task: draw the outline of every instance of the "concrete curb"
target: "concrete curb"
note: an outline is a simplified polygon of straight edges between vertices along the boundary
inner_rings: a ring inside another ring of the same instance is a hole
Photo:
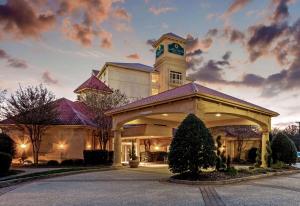
[[[36,180],[46,179],[51,178],[63,176],[79,174],[84,173],[96,172],[100,171],[104,171],[115,170],[119,168],[112,167],[108,167],[106,168],[99,168],[85,169],[81,170],[64,172],[51,174],[43,174],[35,176],[29,177],[19,178],[1,181],[0,182],[0,188],[7,187],[19,184]]]
[[[181,180],[175,179],[171,177],[167,180],[168,182],[173,183],[179,184],[194,185],[216,185],[233,184],[251,180],[254,180],[263,178],[275,176],[279,176],[295,174],[300,173],[300,170],[293,170],[291,171],[275,172],[264,174],[255,175],[246,177],[232,179],[216,181],[197,181]]]

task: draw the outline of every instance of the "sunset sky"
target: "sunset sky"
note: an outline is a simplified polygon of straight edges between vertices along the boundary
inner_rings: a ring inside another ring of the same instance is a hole
[[[73,90],[90,76],[92,69],[100,69],[106,61],[129,62],[138,62],[150,65],[154,65],[154,54],[151,48],[150,43],[165,33],[172,32],[188,39],[187,49],[189,66],[189,75],[201,84],[281,113],[279,117],[273,119],[273,126],[280,126],[292,123],[300,120],[300,0],[158,0],[27,0],[0,0],[0,89],[7,89],[9,93],[15,91],[20,83],[23,86],[45,83],[58,97],[64,97],[74,100]]]

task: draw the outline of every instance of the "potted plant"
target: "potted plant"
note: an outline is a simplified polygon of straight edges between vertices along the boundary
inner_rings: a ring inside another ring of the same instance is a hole
[[[129,149],[129,159],[130,157],[129,164],[130,168],[137,168],[139,165],[139,159],[136,155],[135,151],[134,142],[132,141],[131,149]]]

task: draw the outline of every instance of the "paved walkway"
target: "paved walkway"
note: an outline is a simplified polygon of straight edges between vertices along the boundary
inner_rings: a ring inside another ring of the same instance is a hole
[[[0,206],[11,206],[20,205],[29,206],[52,205],[59,206],[72,205],[76,206],[82,205],[86,206],[93,205],[109,206],[114,205],[140,205],[144,206],[153,205],[200,205],[221,206],[226,205],[230,206],[241,205],[283,205],[287,206],[300,205],[300,174],[282,177],[277,177],[252,181],[235,185],[213,186],[190,186],[168,183],[160,180],[168,177],[170,174],[166,168],[145,168],[131,169],[127,169],[98,172],[61,177],[33,182],[13,187],[0,189]]]

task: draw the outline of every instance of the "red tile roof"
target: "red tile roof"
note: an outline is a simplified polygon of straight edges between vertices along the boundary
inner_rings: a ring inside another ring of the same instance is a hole
[[[63,98],[56,100],[55,103],[57,106],[56,108],[58,113],[58,117],[57,118],[54,125],[76,125],[89,126],[96,127],[96,124],[92,121],[93,117],[92,113],[89,109],[84,103],[76,101],[76,102],[71,101],[65,98]],[[4,125],[7,124],[13,124],[13,121],[9,120],[10,119],[6,119],[2,121],[1,120],[0,124]]]
[[[96,126],[96,124],[92,121],[93,117],[93,115],[91,111],[83,102],[76,101],[74,102],[69,100],[65,98],[61,98],[61,99],[56,100],[57,108],[58,113],[59,113],[56,125],[79,125],[92,126]]]
[[[256,108],[256,109],[266,111],[270,113],[277,114],[277,113],[259,106],[243,100],[234,97],[200,85],[193,82],[193,83],[186,84],[176,88],[151,96],[144,98],[128,104],[121,107],[116,108],[106,113],[109,114],[118,113],[125,110],[136,109],[134,108],[142,107],[155,103],[163,102],[182,97],[193,95],[198,95],[211,96],[214,98],[228,100],[235,103],[244,105]]]
[[[103,83],[103,82],[93,75],[91,75],[91,77],[82,84],[76,89],[73,91],[76,93],[78,93],[83,90],[86,89],[98,90],[99,91],[111,93],[112,91],[108,86]]]

